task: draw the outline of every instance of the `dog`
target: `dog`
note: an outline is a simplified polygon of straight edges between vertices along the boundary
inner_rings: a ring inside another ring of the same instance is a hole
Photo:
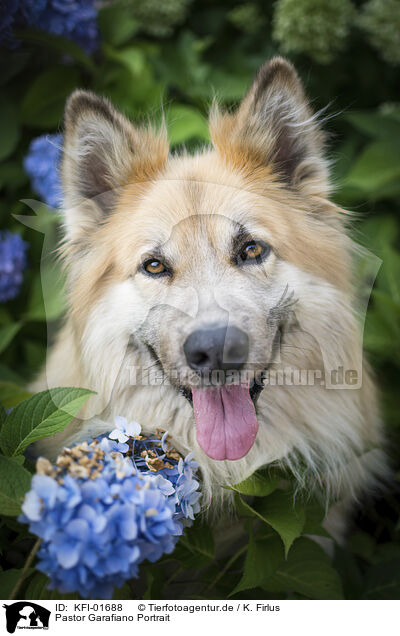
[[[330,189],[324,135],[309,105],[300,80],[291,63],[277,56],[262,66],[237,110],[225,113],[214,103],[209,117],[210,146],[195,154],[170,155],[166,129],[134,126],[105,99],[78,89],[66,104],[62,175],[66,233],[60,249],[67,273],[68,315],[49,354],[46,367],[31,388],[36,391],[58,386],[82,386],[96,391],[77,418],[64,432],[42,442],[39,452],[50,456],[82,436],[111,430],[116,414],[139,422],[146,433],[166,429],[180,453],[193,451],[202,471],[204,507],[218,510],[232,494],[224,487],[239,483],[261,467],[276,465],[289,467],[300,485],[315,485],[347,509],[366,490],[371,490],[387,470],[375,382],[362,354],[362,336],[357,315],[352,259],[355,247],[346,233],[346,213],[329,200]],[[329,523],[333,531],[340,535],[344,516]],[[342,371],[350,382],[332,380]],[[158,381],[144,380],[152,371]]]

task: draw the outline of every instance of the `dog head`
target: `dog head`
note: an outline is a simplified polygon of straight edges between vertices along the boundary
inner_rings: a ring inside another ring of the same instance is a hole
[[[210,119],[211,147],[194,156],[170,156],[165,130],[137,129],[106,100],[81,90],[72,95],[66,109],[65,145],[62,172],[65,195],[66,227],[65,253],[69,264],[69,288],[72,323],[80,343],[81,361],[100,392],[100,382],[124,361],[141,358],[143,366],[153,365],[193,404],[198,442],[209,458],[236,460],[246,455],[254,443],[258,428],[256,404],[266,369],[279,361],[282,339],[288,349],[295,324],[324,344],[323,353],[298,342],[290,348],[291,359],[305,367],[322,364],[319,358],[350,349],[346,331],[345,300],[348,291],[349,271],[348,245],[337,208],[328,201],[327,165],[323,157],[323,136],[310,109],[294,67],[279,57],[261,67],[248,93],[235,113],[222,113],[214,106]]]

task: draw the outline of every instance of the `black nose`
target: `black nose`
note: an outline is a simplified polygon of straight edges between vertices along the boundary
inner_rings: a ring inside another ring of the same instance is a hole
[[[184,351],[188,365],[193,369],[198,371],[213,370],[237,370],[241,368],[247,360],[249,347],[247,334],[237,327],[232,326],[228,327],[222,327],[196,330],[190,334],[183,345]]]

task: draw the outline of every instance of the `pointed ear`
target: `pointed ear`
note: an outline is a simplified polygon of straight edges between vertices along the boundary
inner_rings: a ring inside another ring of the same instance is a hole
[[[269,167],[281,182],[293,188],[307,190],[311,193],[327,195],[328,187],[328,176],[327,165],[323,157],[324,138],[310,109],[299,78],[293,66],[283,58],[275,57],[260,68],[248,93],[235,113],[231,114],[221,114],[216,108],[211,115],[210,128],[214,148],[228,160],[242,167]]]
[[[135,127],[104,98],[99,97],[90,92],[77,90],[73,93],[67,102],[65,116],[64,149],[62,163],[62,177],[65,200],[67,238],[77,238],[101,223],[112,210],[121,187],[129,183],[149,180],[165,165],[169,150],[166,134],[162,132],[158,134],[149,129],[140,129]]]

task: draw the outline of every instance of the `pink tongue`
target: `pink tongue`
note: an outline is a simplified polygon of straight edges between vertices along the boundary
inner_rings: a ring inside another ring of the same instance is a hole
[[[194,412],[196,424],[197,440],[200,446],[209,457],[216,460],[234,460],[239,459],[246,455],[253,445],[258,431],[258,424],[253,403],[250,396],[248,387],[240,385],[225,385],[211,388],[192,388]]]

